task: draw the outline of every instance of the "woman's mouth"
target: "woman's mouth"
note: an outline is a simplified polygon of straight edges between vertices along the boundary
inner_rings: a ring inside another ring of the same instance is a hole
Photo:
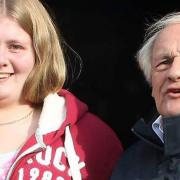
[[[11,76],[12,75],[14,74],[12,73],[0,72],[0,79],[5,79]]]

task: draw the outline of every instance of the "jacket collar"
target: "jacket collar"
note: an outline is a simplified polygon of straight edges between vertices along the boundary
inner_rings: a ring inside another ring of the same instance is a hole
[[[152,122],[153,124],[154,120],[152,120],[148,123],[145,122],[143,118],[140,119],[140,120],[136,122],[132,129],[131,129],[134,134],[145,142],[156,148],[160,150],[163,150],[163,144],[162,142],[155,133],[152,128]]]
[[[163,118],[163,123],[164,139],[164,143],[165,147],[164,152],[165,150],[165,155],[170,156],[172,156],[180,153],[180,116],[176,116],[172,117],[169,117]]]
[[[164,117],[162,118],[163,124],[163,132],[164,132],[163,136],[164,140],[164,145],[162,142],[155,133],[152,129],[152,122],[153,124],[154,120],[152,120],[148,123],[145,123],[144,119],[140,119],[134,126],[132,129],[133,133],[141,139],[147,143],[162,151],[164,151],[164,155],[167,156],[172,156],[178,154],[180,154],[180,116],[175,116],[173,117]]]

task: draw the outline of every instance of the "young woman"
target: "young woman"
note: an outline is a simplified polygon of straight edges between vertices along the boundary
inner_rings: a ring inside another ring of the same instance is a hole
[[[87,106],[67,91],[62,89],[66,76],[66,71],[64,59],[56,28],[52,20],[43,5],[39,0],[1,0],[0,3],[0,179],[40,180],[78,180],[82,179],[97,180],[108,180],[111,174],[113,168],[122,151],[121,145],[118,139],[112,130],[97,117],[89,112]]]

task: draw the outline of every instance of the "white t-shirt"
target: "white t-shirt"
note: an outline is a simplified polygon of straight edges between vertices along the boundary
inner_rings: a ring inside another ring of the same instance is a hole
[[[5,179],[7,174],[9,170],[9,169],[13,163],[15,159],[18,152],[19,151],[14,151],[12,152],[0,154],[0,180],[4,180]]]

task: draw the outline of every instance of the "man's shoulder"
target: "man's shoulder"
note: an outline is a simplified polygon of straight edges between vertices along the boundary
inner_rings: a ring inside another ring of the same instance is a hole
[[[113,173],[111,180],[132,180],[133,178],[135,179],[141,177],[147,177],[153,175],[156,168],[157,162],[161,155],[162,157],[162,153],[161,151],[146,143],[141,140],[139,140],[132,145],[126,149],[123,155],[119,161]]]

